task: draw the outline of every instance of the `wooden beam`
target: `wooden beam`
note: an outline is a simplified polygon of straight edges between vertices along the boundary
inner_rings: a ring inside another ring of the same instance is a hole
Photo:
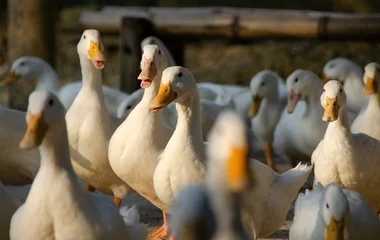
[[[140,62],[142,53],[141,50],[141,41],[146,37],[155,35],[155,31],[154,27],[151,22],[143,18],[134,18],[124,17],[121,22],[120,41],[120,78],[120,89],[128,93],[131,93],[140,88],[140,81],[136,80],[140,72]]]
[[[256,9],[240,8],[217,7],[199,8],[178,8],[136,7],[105,7],[99,11],[87,11],[82,13],[79,21],[81,26],[85,28],[96,28],[103,32],[118,32],[120,28],[119,23],[123,16],[149,19],[153,23],[160,35],[176,35],[184,37],[188,36],[193,37],[211,37],[235,39],[292,38],[334,38],[357,39],[380,38],[380,14],[360,14],[338,13],[307,11],[285,10]]]

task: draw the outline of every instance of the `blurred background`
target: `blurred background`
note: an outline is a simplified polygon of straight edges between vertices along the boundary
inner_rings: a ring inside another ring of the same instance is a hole
[[[135,0],[129,1],[123,0],[61,0],[52,1],[40,0],[0,0],[0,77],[4,76],[8,71],[12,61],[20,55],[37,55],[45,59],[54,66],[60,78],[62,85],[68,82],[81,79],[81,75],[76,46],[83,29],[79,25],[79,17],[82,11],[99,9],[107,5],[132,6],[181,7],[198,7],[221,6],[256,8],[308,10],[355,13],[376,13],[380,11],[380,0],[289,0],[285,1],[271,0],[160,0]],[[380,41],[358,40],[354,41],[342,40],[279,40],[269,39],[239,42],[232,42],[228,40],[212,40],[200,38],[195,41],[185,42],[185,66],[191,70],[199,82],[206,81],[247,85],[254,74],[263,69],[272,69],[285,78],[294,70],[300,68],[311,70],[320,75],[325,62],[332,58],[342,56],[353,60],[362,66],[372,61],[379,61],[380,47]],[[103,34],[103,39],[107,55],[107,61],[105,69],[105,84],[119,88],[120,82],[119,44],[120,40],[117,34]],[[32,91],[34,85],[27,86],[23,83],[19,83],[7,90],[1,89],[1,102],[19,109],[25,109],[28,94]],[[20,48],[12,42],[29,35],[21,31],[34,31],[42,26],[37,21],[49,21],[44,25],[55,24],[54,31],[46,33],[51,35],[51,39],[41,45],[52,50],[45,54],[38,44],[26,38],[23,43],[29,47]],[[31,18],[27,26],[23,25],[23,29],[17,26],[17,20],[22,17]],[[28,16],[28,8],[34,8],[40,18],[33,22],[32,15]],[[8,28],[13,20],[13,30]],[[9,11],[14,11],[11,19]]]

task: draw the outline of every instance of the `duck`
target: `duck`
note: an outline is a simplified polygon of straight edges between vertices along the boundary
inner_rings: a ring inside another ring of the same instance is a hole
[[[351,128],[351,132],[358,133],[360,132],[368,135],[380,141],[380,127],[377,126],[380,121],[380,101],[379,96],[380,89],[378,89],[380,82],[380,65],[375,62],[371,62],[365,66],[365,72],[363,77],[363,81],[365,85],[365,92],[369,97],[368,105],[363,109],[355,119],[352,124]]]
[[[112,122],[110,117],[107,113],[103,96],[101,71],[104,67],[105,58],[103,52],[103,46],[101,40],[99,31],[93,29],[89,29],[84,31],[78,44],[77,49],[81,65],[83,84],[77,96],[66,114],[66,118],[70,148],[70,155],[74,170],[79,177],[87,183],[86,188],[89,191],[99,191],[114,196],[115,204],[120,206],[124,197],[134,190],[115,174],[110,165],[108,157],[108,147],[111,137],[117,126]]]
[[[25,120],[26,112],[8,108],[4,106],[0,106],[0,139],[2,143],[0,151],[0,181],[6,185],[13,185],[17,186],[31,184],[38,171],[40,163],[39,151],[24,152],[19,150],[18,145],[19,140],[21,139],[26,128]]]
[[[324,109],[322,120],[329,123],[323,139],[317,146],[312,155],[311,160],[314,167],[315,182],[325,186],[330,183],[335,183],[346,189],[351,189],[356,191],[366,197],[371,205],[376,211],[380,211],[380,191],[377,191],[380,180],[380,141],[365,134],[361,133],[351,133],[347,113],[346,106],[347,98],[345,93],[343,83],[337,80],[331,80],[324,85],[324,90],[320,98],[321,104]]]
[[[208,143],[203,142],[201,135],[199,112],[199,99],[194,77],[188,69],[178,66],[173,66],[164,70],[158,95],[153,99],[150,107],[154,112],[162,109],[170,103],[175,101],[178,114],[177,126],[164,151],[159,157],[159,161],[154,173],[154,188],[159,198],[168,205],[169,211],[174,212],[173,206],[180,190],[186,186],[193,185],[206,186],[206,155],[205,150]],[[244,226],[250,236],[265,237],[281,227],[292,202],[310,174],[312,167],[300,164],[282,174],[278,174],[266,165],[256,160],[252,160],[251,167],[257,188],[244,194],[242,208]],[[227,131],[231,138],[235,138],[233,133],[237,131],[235,126]],[[223,146],[219,141],[219,154],[226,154]],[[272,215],[267,212],[276,212]]]
[[[359,65],[352,61],[346,58],[342,57],[338,57],[330,60],[324,65],[323,70],[323,80],[324,84],[332,79],[342,81],[344,84],[344,90],[347,95],[347,110],[349,114],[350,120],[353,120],[361,110],[368,102],[368,96],[364,93],[365,87],[362,80],[363,76],[363,69]]]
[[[346,239],[356,240],[373,239],[380,239],[380,222],[375,212],[366,199],[359,193],[353,190],[347,189],[342,189],[337,183],[331,183],[323,187],[320,185],[312,191],[307,190],[304,194],[300,193],[295,203],[295,215],[289,233],[289,240],[303,240]]]
[[[281,117],[275,129],[273,146],[278,155],[291,163],[292,167],[297,166],[297,161],[310,162],[310,158],[314,150],[322,139],[328,124],[319,120],[324,110],[320,105],[319,98],[323,88],[322,81],[314,72],[302,69],[298,69],[289,75],[286,81],[288,92],[287,108],[282,111]]]
[[[161,228],[149,236],[149,239],[154,239],[159,236],[169,236],[167,232],[168,222],[167,207],[158,197],[154,189],[153,182],[153,175],[156,168],[158,155],[163,151],[173,132],[172,130],[164,126],[163,122],[162,111],[158,111],[154,112],[149,108],[151,100],[155,97],[159,89],[161,80],[162,73],[167,66],[166,57],[159,46],[155,45],[145,45],[143,51],[142,58],[140,64],[141,72],[138,78],[141,82],[140,86],[144,90],[142,99],[138,103],[133,109],[128,116],[112,135],[108,150],[109,162],[114,172],[118,176],[126,183],[155,206],[163,211],[164,223]]]
[[[262,70],[253,77],[250,82],[250,86],[252,97],[252,101],[248,115],[251,119],[251,124],[253,132],[259,141],[263,149],[268,166],[277,171],[273,158],[273,150],[272,145],[274,138],[274,132],[283,110],[286,105],[287,95],[286,86],[282,78],[277,73],[270,70]]]
[[[167,60],[167,66],[175,66],[176,64],[176,63],[173,56],[166,45],[164,44],[162,40],[155,36],[148,36],[141,41],[141,47],[142,51],[144,47],[146,45],[155,45],[159,46],[161,50],[165,56]]]
[[[244,120],[236,112],[229,110],[225,110],[219,115],[215,124],[210,134],[207,150],[207,178],[205,187],[193,185],[184,187],[180,192],[175,202],[175,210],[172,217],[172,221],[174,234],[178,239],[212,239],[216,240],[227,239],[246,240],[250,239],[248,234],[243,227],[240,208],[242,195],[253,185],[252,173],[249,167],[250,161],[249,140],[245,126]],[[220,154],[221,146],[224,153]]]
[[[6,188],[2,182],[0,180],[0,238],[4,240],[9,240],[9,234],[11,218],[21,204],[21,202],[10,194],[8,192]]]
[[[22,56],[13,62],[9,72],[5,79],[0,83],[0,87],[8,87],[19,81],[23,81],[27,80],[32,81],[36,81],[35,91],[48,91],[56,94],[64,105],[66,109],[69,109],[82,86],[82,81],[75,81],[60,87],[59,78],[55,70],[47,62],[40,58],[32,56]],[[106,85],[101,86],[103,93],[107,110],[110,115],[115,117],[117,112],[117,107],[124,98],[126,98],[128,94]]]
[[[30,94],[26,120],[27,126],[25,134],[19,144],[20,149],[26,151],[38,148],[41,156],[41,165],[25,202],[17,210],[11,219],[10,238],[14,240],[23,239],[68,239],[79,236],[83,239],[132,239],[118,209],[112,202],[100,201],[100,197],[94,197],[80,187],[71,163],[67,131],[65,119],[65,108],[54,94],[42,91],[37,91]]]

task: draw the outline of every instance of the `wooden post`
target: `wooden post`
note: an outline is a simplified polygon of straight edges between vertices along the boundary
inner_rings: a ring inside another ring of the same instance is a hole
[[[120,55],[120,86],[121,90],[126,92],[131,93],[140,88],[140,83],[137,79],[140,72],[140,64],[142,52],[141,49],[141,41],[145,38],[149,36],[155,36],[155,29],[152,23],[148,20],[144,18],[133,18],[123,17],[121,21],[120,38]]]
[[[185,66],[185,45],[183,41],[180,36],[176,36],[172,35],[173,36],[166,36],[158,37],[161,39],[172,55],[175,61],[176,65],[181,66]]]

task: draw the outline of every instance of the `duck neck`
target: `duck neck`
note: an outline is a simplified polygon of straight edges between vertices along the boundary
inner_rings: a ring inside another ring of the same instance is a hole
[[[369,100],[367,109],[373,109],[371,108],[378,110],[380,106],[380,95],[378,92],[377,94],[373,94],[369,95]]]
[[[278,106],[280,101],[279,95],[277,94],[271,94],[271,95],[264,98],[262,102],[263,108],[264,109],[269,109],[267,110],[273,109],[273,108]]]
[[[41,66],[41,70],[40,74],[37,77],[37,81],[35,89],[37,91],[47,91],[55,93],[57,93],[59,89],[59,80],[57,75],[55,71],[50,66],[50,65],[45,64]]]
[[[322,109],[322,108],[319,101],[319,92],[317,91],[316,91],[311,94],[307,96],[304,97],[306,105],[305,114],[304,116],[307,117],[318,117],[322,115],[321,113]],[[318,94],[316,94],[317,92]]]
[[[40,153],[41,157],[41,161],[40,172],[48,171],[49,173],[59,171],[65,171],[74,177],[75,176],[70,160],[68,138],[65,121],[54,125],[50,125],[39,148]]]
[[[162,75],[162,71],[158,71],[157,74],[152,81],[150,86],[144,90],[144,93],[141,102],[142,104],[143,102],[144,106],[149,106],[151,102],[155,97],[158,93],[160,85]],[[161,112],[160,110],[159,112]]]
[[[195,87],[195,91],[190,95],[188,97],[185,101],[176,104],[176,107],[178,115],[177,123],[175,132],[185,133],[186,136],[191,136],[194,143],[203,143],[203,139],[201,125],[201,120],[200,103],[198,89]]]
[[[80,55],[80,60],[83,84],[82,89],[89,89],[94,90],[97,92],[102,93],[101,89],[102,87],[102,79],[101,70],[95,68],[95,67],[91,61],[85,57]]]
[[[348,139],[350,140],[351,138],[350,126],[347,113],[345,107],[341,107],[339,111],[339,115],[337,120],[329,123],[326,131],[325,136],[329,136],[324,138],[324,141],[330,142],[334,142],[334,146],[336,144],[337,140]]]

